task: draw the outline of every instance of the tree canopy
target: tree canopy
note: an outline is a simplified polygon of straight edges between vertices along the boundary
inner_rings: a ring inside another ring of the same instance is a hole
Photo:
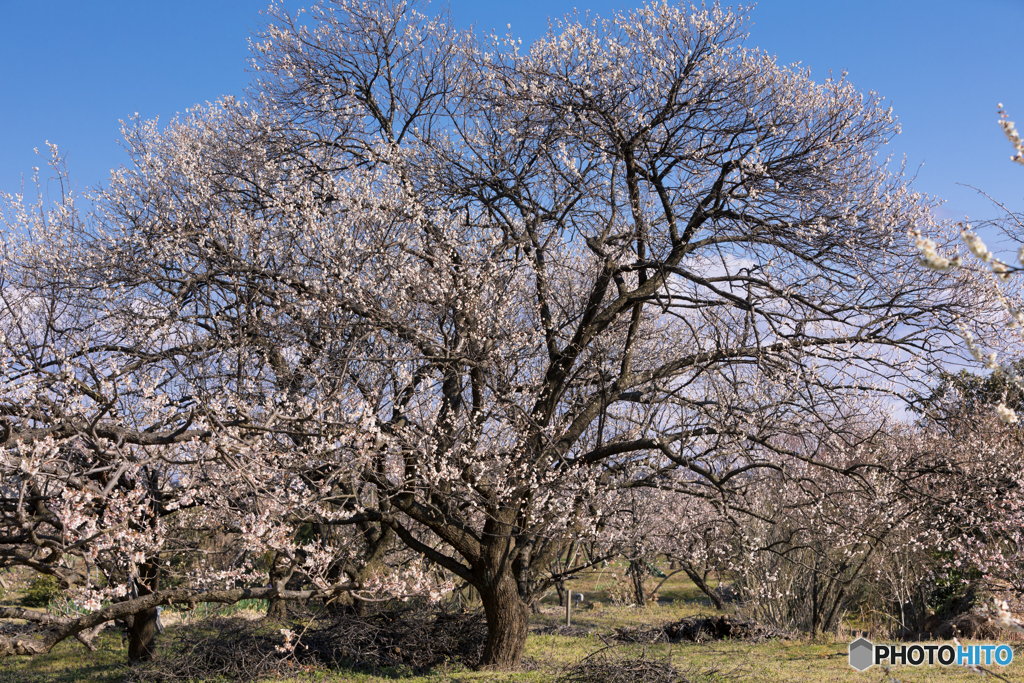
[[[272,11],[254,48],[255,81],[247,99],[201,106],[166,126],[137,121],[124,130],[132,165],[114,174],[91,215],[79,215],[69,194],[55,207],[14,202],[4,228],[1,415],[5,417],[0,563],[29,565],[90,589],[90,575],[58,564],[69,553],[160,595],[156,576],[165,554],[188,547],[186,531],[230,530],[241,541],[236,563],[220,570],[189,566],[208,585],[267,579],[254,553],[277,552],[275,582],[298,571],[322,594],[398,595],[439,590],[436,567],[479,590],[490,629],[483,664],[507,669],[522,657],[529,601],[558,578],[545,571],[568,541],[612,532],[605,523],[618,490],[646,486],[716,500],[762,476],[803,476],[807,466],[856,471],[834,463],[835,443],[857,444],[871,400],[921,389],[922,371],[950,342],[951,322],[971,314],[971,299],[941,274],[918,271],[907,233],[932,224],[931,203],[877,156],[897,129],[892,112],[842,78],[815,83],[807,72],[743,46],[744,12],[653,3],[608,19],[570,15],[527,50],[511,37],[472,35],[409,4],[338,0],[299,17]],[[390,575],[375,571],[381,546],[394,540],[427,562]]]

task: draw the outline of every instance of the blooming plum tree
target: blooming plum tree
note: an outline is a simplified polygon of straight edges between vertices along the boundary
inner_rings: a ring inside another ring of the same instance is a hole
[[[838,439],[865,395],[898,395],[917,386],[915,373],[949,342],[950,321],[972,313],[971,298],[940,275],[914,270],[915,251],[898,236],[931,224],[928,201],[874,159],[897,126],[891,113],[842,78],[816,83],[804,72],[742,45],[745,15],[718,8],[653,4],[606,19],[569,15],[526,51],[513,38],[459,33],[442,17],[425,17],[411,4],[342,0],[314,7],[305,21],[273,8],[254,53],[256,80],[248,104],[224,99],[164,127],[140,122],[125,132],[134,165],[115,174],[85,221],[66,203],[47,213],[14,207],[6,232],[4,327],[9,368],[0,412],[9,418],[3,481],[12,530],[71,505],[98,452],[121,497],[192,507],[191,517],[234,528],[250,549],[280,550],[328,597],[340,589],[331,572],[385,533],[479,591],[489,627],[483,667],[516,667],[526,642],[528,604],[554,577],[543,575],[569,539],[587,539],[606,518],[619,488],[644,483],[698,496],[723,496],[763,469],[782,473],[794,462],[837,470],[816,448],[788,449],[792,435],[822,433]],[[423,574],[368,576],[344,587],[398,593],[431,587]],[[64,522],[51,539],[60,550],[97,547],[93,528],[74,538]],[[113,488],[102,506],[77,510],[111,537]],[[167,546],[162,521],[138,530],[148,558]],[[15,544],[34,559],[47,547],[22,530]],[[37,469],[33,453],[62,454],[59,469]],[[25,486],[42,471],[50,489],[38,496]],[[50,311],[52,332],[33,324],[40,311]],[[256,580],[241,570],[208,581]],[[137,604],[159,604],[160,590]],[[89,457],[69,458],[84,443]]]

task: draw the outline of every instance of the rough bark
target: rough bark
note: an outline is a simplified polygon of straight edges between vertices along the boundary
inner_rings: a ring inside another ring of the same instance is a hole
[[[405,527],[392,517],[387,522],[403,543],[468,582],[479,593],[484,610],[488,631],[480,668],[487,670],[514,670],[520,666],[528,631],[528,615],[529,603],[520,596],[520,584],[515,571],[517,556],[513,539],[515,512],[508,509],[493,510],[483,529],[483,541],[454,524],[447,524],[441,516],[415,502],[411,496],[403,495],[394,498],[400,509],[418,522],[425,524],[454,547],[467,561],[468,566],[420,541]]]
[[[491,581],[484,581],[478,587],[482,601],[488,628],[488,635],[480,667],[481,669],[506,671],[518,668],[524,653],[528,629],[528,605],[520,598],[516,582],[511,572],[503,572]]]
[[[631,579],[634,596],[634,600],[637,606],[642,608],[646,606],[647,602],[647,595],[644,584],[648,572],[646,560],[642,559],[634,559],[630,561],[629,572]]]
[[[360,587],[365,586],[374,575],[386,570],[384,563],[384,558],[387,548],[395,540],[395,534],[393,530],[385,525],[365,523],[359,526],[361,533],[367,545],[362,564],[346,572],[351,583]],[[360,599],[358,595],[353,595],[353,606],[355,613],[359,616],[365,616],[372,611],[374,603]]]
[[[354,597],[352,603],[353,610],[356,616],[363,617],[369,616],[375,603],[370,602]]]
[[[281,621],[287,619],[287,604],[285,599],[278,597],[274,597],[269,600],[266,618],[273,621]]]
[[[286,619],[288,614],[287,607],[287,601],[278,594],[268,599],[268,606],[266,614],[266,619],[274,621],[282,621]],[[285,582],[279,582],[275,581],[271,585],[279,591],[283,591]]]
[[[151,661],[155,652],[155,637],[158,631],[157,624],[159,613],[155,605],[134,613],[129,631],[128,656],[130,662]],[[139,568],[139,574],[136,581],[139,596],[151,595],[159,590],[160,576],[159,567],[153,563],[146,563]]]
[[[128,657],[131,662],[149,661],[153,659],[155,648],[155,637],[158,631],[157,626],[158,611],[155,607],[136,614],[129,632]]]
[[[278,592],[268,600],[267,619],[275,621],[284,621],[287,617],[287,602],[280,594],[285,591],[288,583],[293,573],[292,569],[286,562],[287,558],[280,554],[275,554],[270,571],[270,585]]]

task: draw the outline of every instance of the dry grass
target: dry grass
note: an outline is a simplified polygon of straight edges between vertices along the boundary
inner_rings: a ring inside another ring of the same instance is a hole
[[[669,623],[700,614],[718,615],[689,582],[674,577],[661,588],[659,596],[673,600],[644,608],[610,605],[607,592],[615,566],[594,572],[571,585],[572,592],[583,592],[589,606],[573,612],[573,629],[558,628],[565,620],[553,594],[542,603],[542,613],[534,616],[526,651],[529,670],[499,674],[472,671],[456,661],[433,662],[429,668],[394,667],[373,669],[309,667],[299,660],[266,680],[291,683],[303,681],[381,683],[467,683],[499,681],[522,683],[587,683],[600,680],[659,682],[673,676],[672,683],[798,683],[863,682],[879,683],[884,677],[878,667],[859,674],[847,664],[846,641],[773,640],[757,643],[733,640],[698,643],[615,643],[616,629],[656,630]],[[12,657],[0,664],[0,683],[41,683],[86,682],[111,683],[124,680],[126,651],[118,632],[102,633],[99,652],[90,654],[76,642],[63,642],[50,654],[36,658]],[[933,681],[975,683],[981,678],[958,667],[904,666],[894,670],[897,679],[906,683]],[[218,632],[201,632],[194,615],[165,614],[168,630],[162,640],[165,649],[204,637],[217,638]],[[1015,663],[1008,668],[992,667],[1009,680],[1024,680],[1024,647],[1015,653]],[[243,610],[231,621],[241,626],[244,618],[257,615],[253,610]],[[279,627],[266,627],[262,634],[273,641]]]

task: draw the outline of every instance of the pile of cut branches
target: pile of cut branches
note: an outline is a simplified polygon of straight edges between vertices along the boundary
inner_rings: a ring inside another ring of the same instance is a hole
[[[612,639],[619,642],[652,644],[662,642],[705,642],[728,639],[757,643],[772,639],[793,639],[795,634],[749,621],[738,620],[729,616],[712,616],[698,615],[653,628],[620,628],[615,630]]]
[[[485,622],[481,614],[409,609],[380,611],[367,616],[344,614],[337,616],[329,623],[307,632],[300,641],[306,650],[296,650],[296,656],[301,660],[309,654],[328,664],[377,669],[395,667],[409,667],[415,672],[423,672],[446,662],[457,663],[467,667],[475,667],[479,662],[487,634]]]
[[[609,646],[596,652],[574,665],[567,668],[558,679],[558,683],[707,683],[722,680],[717,670],[700,671],[691,668],[680,670],[673,666],[669,660],[658,660],[650,658],[644,653],[638,656],[626,655]]]
[[[257,622],[227,618],[212,618],[194,624],[172,645],[162,648],[157,660],[132,667],[125,673],[125,683],[167,683],[218,678],[233,681],[254,681],[294,674],[297,670],[297,663],[288,652],[277,649],[284,644],[284,637]]]
[[[481,615],[409,609],[380,611],[366,616],[344,613],[306,627],[293,626],[295,634],[288,647],[281,632],[260,622],[225,618],[210,619],[196,624],[173,645],[165,649],[157,661],[133,668],[125,678],[130,683],[162,683],[219,678],[235,681],[249,681],[292,676],[301,671],[344,668],[370,671],[395,670],[420,674],[442,664],[470,667],[478,665],[486,637],[486,625]]]

